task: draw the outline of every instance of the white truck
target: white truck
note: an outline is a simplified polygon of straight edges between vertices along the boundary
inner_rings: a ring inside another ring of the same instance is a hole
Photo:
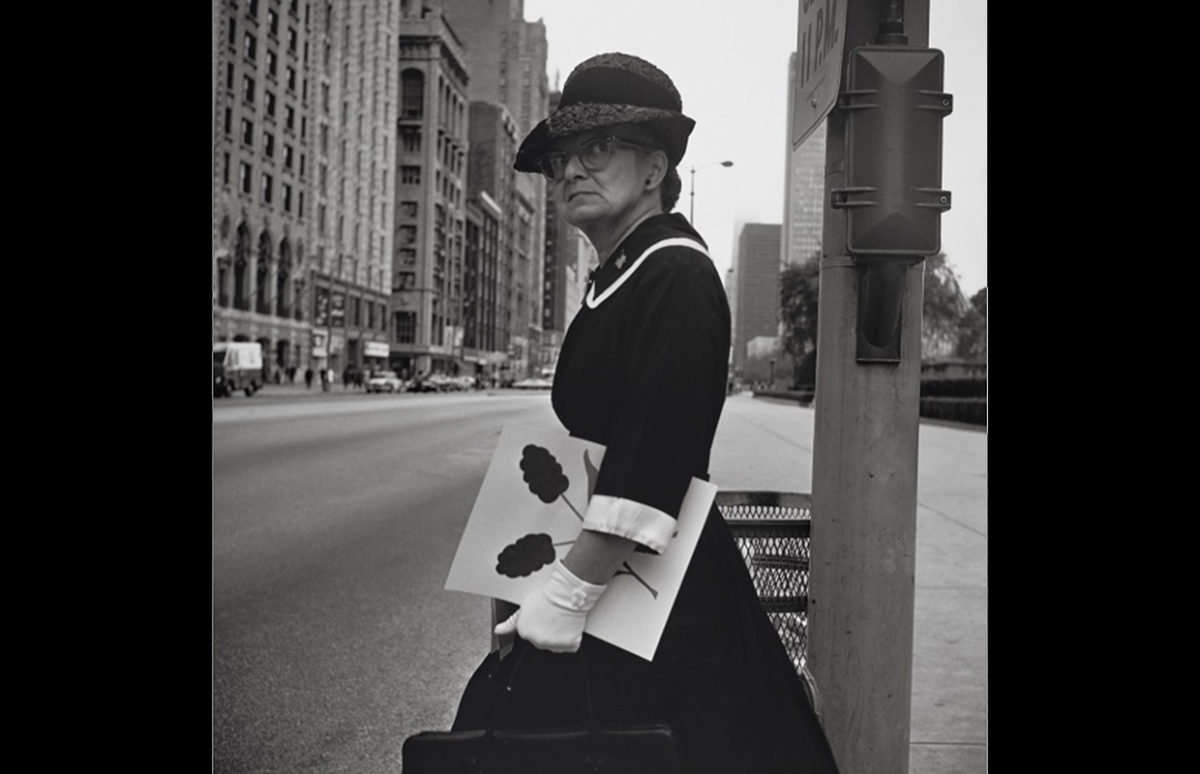
[[[262,385],[262,345],[257,342],[214,342],[213,347],[213,397],[227,397],[240,389],[245,391],[246,396],[252,396]]]

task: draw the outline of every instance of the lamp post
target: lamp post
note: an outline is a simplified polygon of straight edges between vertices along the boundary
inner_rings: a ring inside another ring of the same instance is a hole
[[[726,160],[725,161],[715,162],[698,167],[692,166],[690,170],[690,193],[689,216],[689,221],[694,227],[694,182],[695,174],[698,169],[704,169],[718,164],[723,167],[731,167],[734,161]]]

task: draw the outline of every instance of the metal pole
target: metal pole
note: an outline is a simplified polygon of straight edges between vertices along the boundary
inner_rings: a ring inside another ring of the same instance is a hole
[[[901,335],[902,358],[899,363],[859,363],[856,358],[856,331],[861,267],[846,254],[846,210],[829,207],[831,190],[846,186],[845,113],[835,109],[828,117],[815,402],[812,547],[809,610],[809,665],[823,696],[823,725],[841,771],[905,774],[909,766],[914,598],[918,429],[923,262],[902,268]],[[855,0],[848,5],[845,52],[875,42],[888,4],[883,0]],[[912,46],[926,46],[928,38],[928,0],[909,0],[904,29]]]

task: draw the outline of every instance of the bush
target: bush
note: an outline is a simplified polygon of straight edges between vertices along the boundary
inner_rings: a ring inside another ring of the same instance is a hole
[[[987,379],[959,378],[924,378],[920,384],[920,397],[982,398],[987,398]]]
[[[919,413],[921,417],[933,419],[941,419],[977,425],[987,426],[987,398],[933,397],[921,397],[919,407]]]

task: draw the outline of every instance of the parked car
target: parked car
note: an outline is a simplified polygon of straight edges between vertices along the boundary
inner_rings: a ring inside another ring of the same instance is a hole
[[[403,382],[394,371],[387,370],[375,371],[367,381],[365,387],[366,392],[386,392],[391,393],[403,391],[404,386]]]
[[[533,389],[551,389],[553,385],[551,381],[543,378],[527,378],[514,382],[512,387],[516,389],[524,389],[528,390]]]
[[[438,391],[438,387],[436,381],[432,380],[433,376],[418,375],[410,382],[407,388],[409,392],[434,392]]]

